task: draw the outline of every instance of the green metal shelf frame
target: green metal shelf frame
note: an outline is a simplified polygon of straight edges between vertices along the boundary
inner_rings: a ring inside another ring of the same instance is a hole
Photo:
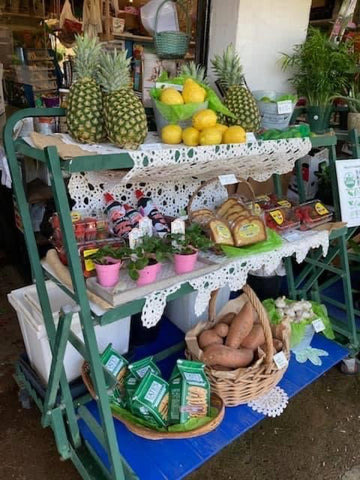
[[[13,188],[24,228],[24,234],[34,281],[35,281],[53,358],[45,400],[41,402],[25,377],[17,369],[16,380],[28,391],[39,407],[42,414],[42,423],[44,427],[50,426],[53,430],[58,451],[62,458],[72,460],[80,475],[86,480],[121,480],[137,478],[122,456],[118,447],[108,398],[106,385],[115,380],[102,367],[98,353],[94,328],[95,324],[104,325],[117,321],[122,318],[141,311],[144,305],[144,299],[134,301],[106,312],[103,316],[96,316],[91,311],[86,292],[86,287],[78,254],[70,214],[70,209],[63,174],[83,171],[109,169],[131,168],[134,164],[128,154],[82,156],[72,160],[61,160],[55,147],[47,147],[42,150],[31,147],[21,139],[13,140],[14,127],[19,120],[29,117],[65,116],[66,112],[62,109],[39,109],[33,108],[16,112],[7,122],[4,129],[4,143],[13,182]],[[29,209],[24,189],[17,155],[27,156],[38,160],[46,165],[49,171],[51,185],[63,235],[65,249],[69,263],[69,267],[74,293],[45,270],[41,263],[32,226]],[[65,348],[68,340],[91,365],[92,376],[101,418],[102,430],[89,422],[89,426],[106,450],[112,467],[110,473],[100,468],[96,460],[96,454],[88,444],[84,444],[80,437],[77,421],[76,409],[81,407],[80,403],[73,402],[63,366]],[[61,312],[57,329],[55,326],[45,282],[46,278],[52,279],[76,301],[76,307],[71,308],[64,306]],[[79,314],[84,339],[83,343],[72,334],[70,329],[72,317],[75,312]],[[184,347],[183,342],[155,355],[158,361]],[[194,290],[189,284],[185,284],[175,293],[169,296],[169,301]],[[60,391],[60,402],[55,399]]]
[[[354,308],[353,295],[350,272],[350,259],[354,260],[355,256],[348,253],[347,241],[352,237],[356,229],[343,227],[330,233],[330,245],[328,254],[323,258],[321,249],[310,251],[304,262],[306,266],[296,278],[291,258],[284,259],[287,276],[290,299],[309,298],[315,301],[328,303],[347,313],[346,323],[333,315],[331,319],[334,330],[347,339],[350,350],[354,353],[360,350],[359,330],[357,329],[355,316],[360,314],[360,311]],[[334,205],[335,219],[339,220],[341,215],[336,172],[336,152],[337,134],[331,129],[328,134],[312,136],[311,140],[313,148],[327,147],[329,151],[329,158],[330,176]],[[338,302],[322,292],[341,278],[344,295],[344,303]],[[302,174],[301,160],[297,160],[295,164],[295,170],[297,182],[299,199],[301,203],[306,200]],[[360,148],[356,132],[350,132],[349,136],[351,140],[353,153],[356,158],[360,158]],[[282,195],[282,186],[279,178],[275,175],[274,186],[277,193]],[[333,275],[330,279],[320,282],[321,276],[326,272]],[[340,258],[340,268],[332,264],[335,258]],[[342,141],[346,138],[342,132]]]

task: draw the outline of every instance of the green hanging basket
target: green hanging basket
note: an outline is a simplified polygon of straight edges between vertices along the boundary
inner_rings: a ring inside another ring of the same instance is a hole
[[[181,1],[176,1],[180,6],[186,15],[186,33],[178,31],[167,31],[157,32],[158,20],[159,12],[164,5],[169,1],[175,1],[173,0],[164,0],[160,5],[156,12],[154,34],[154,42],[157,55],[163,59],[179,59],[184,57],[188,50],[190,39],[190,20],[189,15]]]

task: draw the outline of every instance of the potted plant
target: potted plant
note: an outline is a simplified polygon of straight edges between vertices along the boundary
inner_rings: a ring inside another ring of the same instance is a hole
[[[172,243],[171,250],[174,256],[174,264],[175,272],[178,274],[188,273],[194,270],[199,251],[208,249],[214,244],[203,232],[200,226],[196,224],[193,224],[186,230],[185,235],[181,234],[173,234],[170,236]]]
[[[342,96],[336,97],[345,101],[348,106],[349,110],[347,121],[347,126],[348,130],[356,129],[359,135],[360,133],[360,96],[359,75],[356,75],[347,96]]]
[[[124,259],[129,257],[131,251],[127,246],[115,248],[110,246],[104,246],[99,249],[87,258],[90,259],[94,262],[98,283],[102,286],[107,287],[111,287],[115,286],[119,279],[120,269]]]
[[[282,54],[282,66],[284,70],[292,68],[293,74],[289,81],[296,90],[299,96],[305,97],[307,101],[307,108],[308,122],[312,131],[316,133],[323,133],[328,128],[333,105],[334,97],[344,95],[350,86],[351,80],[350,73],[355,72],[356,66],[355,56],[350,50],[348,44],[341,42],[337,44],[329,40],[328,36],[314,27],[309,27],[307,38],[303,44],[295,45],[291,54]]]
[[[142,238],[141,244],[132,250],[128,264],[128,271],[130,278],[136,282],[138,286],[146,285],[154,282],[161,270],[161,262],[170,256],[170,248],[166,239],[158,237],[152,237],[146,236]]]

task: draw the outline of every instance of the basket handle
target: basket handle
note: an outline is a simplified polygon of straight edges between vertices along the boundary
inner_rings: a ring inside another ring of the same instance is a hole
[[[214,178],[206,181],[196,188],[189,200],[187,211],[190,222],[192,219],[191,217],[192,205],[196,198],[196,197],[201,190],[205,187],[219,181],[218,177]],[[245,183],[247,186],[249,190],[251,196],[251,200],[254,201],[255,199],[255,193],[253,189],[253,188],[249,182],[241,177],[236,177],[238,181],[238,183]]]
[[[210,297],[209,305],[208,310],[208,322],[212,325],[216,324],[215,323],[216,313],[216,302],[219,289],[215,289],[217,290],[212,291]]]
[[[250,286],[246,284],[242,288],[244,293],[248,296],[250,302],[257,312],[262,326],[264,331],[265,341],[266,346],[265,359],[265,364],[268,368],[270,370],[272,366],[273,358],[273,338],[269,320],[268,315],[262,303],[257,296],[253,290]]]
[[[171,1],[180,5],[181,9],[182,9],[186,16],[186,31],[187,35],[190,35],[190,18],[188,14],[187,10],[186,10],[182,0],[164,0],[159,6],[156,12],[155,19],[154,31],[155,35],[157,32],[158,22],[158,18],[159,12],[162,8],[167,2]]]

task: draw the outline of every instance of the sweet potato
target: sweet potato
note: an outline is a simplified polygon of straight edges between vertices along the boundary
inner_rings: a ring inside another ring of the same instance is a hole
[[[216,324],[213,330],[221,337],[224,338],[227,336],[229,330],[229,326],[227,324],[220,322]]]
[[[235,312],[230,312],[226,314],[219,320],[219,323],[224,323],[228,325],[230,325],[236,314]]]
[[[241,344],[244,339],[248,336],[252,329],[254,321],[255,316],[255,312],[253,307],[249,301],[243,307],[240,312],[236,315],[230,325],[229,332],[226,339],[225,345],[234,348],[238,348]]]
[[[211,366],[215,365],[217,366],[233,368],[245,367],[249,365],[252,361],[254,356],[253,351],[248,349],[242,348],[236,349],[222,345],[216,345],[214,344],[209,346],[205,349],[203,354],[202,361],[207,365]]]
[[[273,345],[276,351],[277,352],[281,351],[283,347],[283,342],[278,339],[274,338],[273,341]]]
[[[202,332],[201,332],[198,338],[199,348],[203,349],[208,346],[214,344],[223,344],[223,339],[213,330],[215,329],[209,329]]]
[[[248,349],[254,350],[265,342],[265,338],[264,331],[262,325],[258,324],[254,324],[252,329],[248,336],[242,341],[241,346],[245,348],[250,348]]]

